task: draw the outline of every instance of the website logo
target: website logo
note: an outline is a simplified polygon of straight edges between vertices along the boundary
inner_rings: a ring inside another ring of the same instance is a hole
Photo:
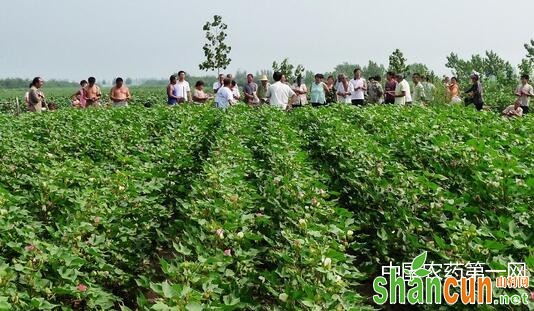
[[[426,264],[427,254],[426,250],[410,262],[397,266],[391,265],[382,267],[382,276],[375,278],[373,288],[376,294],[372,298],[377,305],[390,304],[441,304],[445,303],[451,305],[459,304],[470,305],[478,304],[509,305],[528,305],[530,297],[527,291],[529,284],[529,273],[526,263],[508,263],[508,270],[495,270],[487,269],[488,265],[480,262],[437,264],[433,262]],[[496,295],[493,289],[524,289],[525,293],[512,295],[502,294]]]

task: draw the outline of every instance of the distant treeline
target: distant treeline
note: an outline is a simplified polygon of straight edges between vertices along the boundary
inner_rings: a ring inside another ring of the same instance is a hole
[[[15,78],[8,78],[6,79],[0,79],[0,88],[11,89],[28,88],[32,80],[27,79]],[[46,80],[46,87],[74,87],[78,85],[78,83],[62,80]]]

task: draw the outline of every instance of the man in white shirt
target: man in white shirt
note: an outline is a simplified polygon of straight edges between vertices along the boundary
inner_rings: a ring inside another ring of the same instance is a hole
[[[364,78],[361,77],[361,69],[357,67],[354,71],[354,78],[349,82],[353,85],[354,91],[351,95],[351,100],[353,105],[357,105],[363,106],[364,104],[365,97],[365,93],[367,90],[367,83]]]
[[[388,92],[389,94],[394,96],[395,98],[395,104],[398,105],[405,105],[406,103],[406,99],[407,93],[409,90],[409,85],[407,81],[404,78],[402,74],[397,74],[396,77],[397,83],[395,91],[390,91]]]
[[[223,86],[224,76],[224,74],[219,74],[218,81],[213,84],[213,91],[215,95],[219,89]]]
[[[184,71],[179,71],[178,76],[178,81],[174,86],[175,89],[177,94],[178,100],[179,103],[184,102],[192,102],[192,96],[190,87],[189,83],[185,80],[186,74]]]
[[[231,79],[225,78],[223,81],[223,86],[218,89],[215,99],[216,107],[222,109],[227,109],[228,107],[236,102],[233,93],[231,89],[231,83],[232,83]]]
[[[411,105],[413,102],[412,96],[411,89],[409,82],[405,79],[403,79],[404,87],[404,88],[406,92],[406,100],[405,98],[406,104]]]
[[[270,105],[280,108],[283,110],[287,110],[291,108],[292,104],[296,99],[297,97],[296,93],[292,90],[290,86],[286,84],[281,82],[283,75],[281,72],[274,72],[273,77],[275,83],[269,86],[268,91],[267,89],[266,97],[269,98]]]
[[[528,114],[529,112],[529,102],[531,97],[534,97],[534,91],[533,87],[529,84],[529,76],[527,75],[522,75],[521,78],[521,83],[517,88],[515,94],[518,98],[520,102],[520,106],[524,114]]]

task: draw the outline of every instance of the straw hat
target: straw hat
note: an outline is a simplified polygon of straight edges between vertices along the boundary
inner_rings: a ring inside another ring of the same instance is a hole
[[[261,79],[259,80],[262,81],[269,81],[269,80],[266,75],[263,75]]]

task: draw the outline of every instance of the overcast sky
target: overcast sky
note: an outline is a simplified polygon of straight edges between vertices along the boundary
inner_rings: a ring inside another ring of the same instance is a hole
[[[388,57],[395,48],[401,48],[409,62],[423,62],[438,73],[446,73],[446,57],[452,50],[464,58],[491,48],[515,66],[525,55],[523,44],[534,37],[534,0],[405,0],[401,1],[381,0],[326,0],[231,0],[227,1],[133,0],[2,0],[0,12],[0,78],[11,77],[29,78],[38,75],[47,78],[63,78],[77,80],[93,75],[101,79],[108,79],[118,76],[137,78],[164,78],[179,69],[199,75],[198,65],[203,59],[203,24],[215,14],[220,14],[229,27],[232,63],[227,72],[241,69],[254,72],[259,69],[270,69],[273,61],[289,57],[291,63],[300,64],[315,72],[330,71],[336,65],[345,61],[364,65],[371,59],[387,65]]]

